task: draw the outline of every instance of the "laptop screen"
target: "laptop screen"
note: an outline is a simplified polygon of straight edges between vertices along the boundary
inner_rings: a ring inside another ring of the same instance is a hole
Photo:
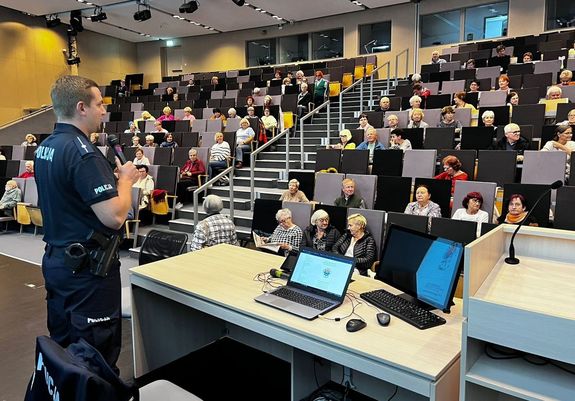
[[[354,259],[336,254],[314,250],[310,248],[302,248],[289,280],[289,285],[294,285],[303,287],[307,290],[312,291],[316,290],[339,297],[343,296],[354,267]]]

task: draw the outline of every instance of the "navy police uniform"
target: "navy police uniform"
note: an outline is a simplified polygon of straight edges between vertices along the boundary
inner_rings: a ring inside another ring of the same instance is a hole
[[[110,366],[115,367],[121,347],[121,289],[118,258],[106,277],[94,276],[88,267],[74,273],[65,263],[65,248],[72,243],[81,243],[89,250],[98,246],[88,240],[94,231],[107,235],[117,233],[102,224],[92,210],[90,205],[118,196],[115,177],[109,163],[99,150],[89,142],[84,133],[73,125],[57,123],[54,131],[38,148],[35,154],[35,175],[38,191],[39,203],[43,216],[46,247],[42,265],[47,293],[48,327],[52,339],[64,347],[83,338],[100,351]]]

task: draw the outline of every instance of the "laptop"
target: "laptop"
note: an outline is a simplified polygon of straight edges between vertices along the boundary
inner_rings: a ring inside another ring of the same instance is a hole
[[[355,259],[349,257],[303,247],[300,251],[287,284],[274,290],[256,297],[255,301],[271,306],[310,320],[337,307],[343,302],[355,265]]]

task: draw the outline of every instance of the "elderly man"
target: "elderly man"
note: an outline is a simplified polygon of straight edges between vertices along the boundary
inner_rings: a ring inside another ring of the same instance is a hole
[[[223,204],[222,200],[219,196],[211,194],[204,198],[203,207],[208,216],[198,224],[194,231],[190,247],[190,251],[196,251],[208,247],[223,243],[234,245],[238,245],[238,243],[235,226],[232,220],[220,213],[223,208]]]
[[[338,197],[334,202],[334,206],[338,206],[356,208],[366,208],[364,200],[359,196],[355,194],[355,184],[354,180],[347,178],[342,181],[342,188],[343,196]]]
[[[385,146],[378,140],[378,135],[376,129],[372,127],[367,129],[366,136],[367,140],[358,145],[356,149],[359,150],[369,150],[369,163],[372,164],[373,162],[373,154],[375,150],[384,150]]]
[[[30,160],[25,162],[25,171],[18,176],[18,178],[32,178],[35,176],[34,167],[34,162]]]
[[[437,51],[433,51],[432,54],[431,64],[441,64],[446,62],[446,60],[439,57],[439,52]]]
[[[522,137],[520,133],[520,126],[514,123],[509,123],[504,128],[504,137],[497,141],[491,148],[495,150],[512,150],[518,152],[517,160],[522,160],[524,151],[529,149],[530,144],[526,138]]]

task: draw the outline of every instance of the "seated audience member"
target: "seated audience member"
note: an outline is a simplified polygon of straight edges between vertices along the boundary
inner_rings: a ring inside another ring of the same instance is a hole
[[[128,129],[125,130],[124,133],[128,133],[135,134],[140,133],[140,131],[137,124],[133,121],[131,121],[130,120]]]
[[[334,205],[337,206],[353,208],[360,208],[365,209],[366,207],[365,202],[360,196],[355,194],[355,183],[353,179],[347,178],[342,181],[342,189],[343,195],[334,200]]]
[[[488,223],[489,216],[487,212],[480,209],[483,203],[483,198],[480,192],[470,192],[462,199],[462,205],[463,207],[456,210],[452,217],[453,220],[457,220],[470,221],[480,223]]]
[[[178,146],[177,142],[174,141],[172,133],[167,133],[164,138],[165,138],[163,142],[160,145],[160,147],[165,148],[174,148],[178,147]]]
[[[445,128],[455,128],[456,133],[461,131],[462,126],[461,122],[455,119],[455,109],[451,106],[444,106],[441,111],[441,120],[436,127]]]
[[[467,108],[471,109],[472,116],[477,114],[477,109],[471,104],[466,102],[466,93],[462,91],[454,94],[454,98],[455,108]]]
[[[530,52],[525,52],[522,57],[523,64],[524,63],[532,63],[533,61],[533,54]]]
[[[371,127],[371,128],[367,130],[367,140],[358,145],[356,149],[359,150],[369,150],[369,163],[372,164],[373,162],[373,152],[376,150],[384,150],[385,146],[378,140],[378,134],[375,128]]]
[[[173,87],[168,86],[167,88],[166,86],[164,93],[165,99],[169,99],[171,100],[175,91]]]
[[[129,89],[127,85],[126,84],[125,80],[120,80],[120,84],[117,89],[117,93],[118,97],[122,97],[126,96],[129,91]]]
[[[422,99],[421,97],[417,95],[413,95],[409,100],[409,103],[411,107],[411,108],[407,110],[411,110],[410,111],[416,108],[421,108]]]
[[[181,120],[190,121],[190,125],[193,125],[193,123],[196,119],[194,115],[192,113],[192,108],[188,106],[187,106],[182,110],[184,111],[184,115]]]
[[[570,158],[573,151],[575,151],[575,141],[572,140],[572,127],[569,125],[558,125],[555,130],[555,135],[553,140],[547,142],[541,149],[541,151],[561,151],[567,154],[566,161],[566,178],[568,178],[570,173]]]
[[[218,76],[212,76],[211,81],[211,85],[214,86],[218,85],[219,84],[219,80]]]
[[[195,86],[194,78],[190,78],[188,81],[187,87],[190,87]]]
[[[519,97],[518,93],[514,91],[510,91],[506,98],[506,105],[509,106],[515,106],[519,105]]]
[[[347,220],[347,229],[334,245],[333,250],[339,254],[355,258],[356,263],[355,266],[360,275],[367,276],[369,270],[377,259],[376,250],[376,244],[374,239],[367,229],[367,220],[363,215],[355,213],[349,216]]]
[[[513,194],[510,198],[508,206],[508,212],[498,218],[499,224],[505,223],[510,224],[519,224],[527,217],[528,211],[528,207],[527,202],[524,196],[520,194]],[[528,221],[526,221],[526,225],[534,226],[538,226],[538,224],[534,218],[530,216]]]
[[[561,87],[554,85],[548,88],[546,96],[546,100],[554,100],[561,99],[562,97],[562,91]]]
[[[414,108],[413,110],[412,108],[410,120],[407,126],[407,128],[425,128],[429,127],[429,124],[424,121],[423,122],[424,115],[423,110],[418,108]]]
[[[390,106],[391,106],[389,97],[385,96],[381,98],[379,102],[379,107],[374,110],[374,111],[378,112],[382,112],[384,113],[390,110]]]
[[[520,127],[514,123],[509,123],[504,128],[504,136],[493,145],[490,148],[494,150],[512,150],[518,152],[518,161],[523,161],[523,153],[525,150],[529,150],[530,144],[527,139],[520,135]]]
[[[446,62],[446,60],[439,57],[439,52],[437,51],[433,51],[432,54],[431,63],[429,64],[441,64]]]
[[[237,113],[236,109],[232,107],[233,108],[229,108],[228,113],[228,120],[231,119],[241,119],[237,114]]]
[[[404,151],[413,149],[411,143],[408,139],[403,138],[403,129],[395,129],[390,135],[390,145],[389,149],[400,150]]]
[[[357,129],[362,129],[364,132],[364,139],[367,139],[367,132],[369,128],[374,128],[369,124],[368,120],[367,115],[362,113],[359,118],[359,127],[358,125]]]
[[[268,95],[267,94],[264,98],[263,108],[269,107],[273,105],[273,100],[272,96]]]
[[[292,86],[292,82],[290,78],[288,77],[287,77],[283,79],[281,87],[282,95],[285,94],[285,88],[288,86]]]
[[[418,96],[422,98],[425,98],[431,95],[431,93],[429,89],[418,83],[418,84],[413,85],[413,95]]]
[[[243,153],[250,151],[250,143],[255,139],[255,134],[254,130],[250,126],[249,121],[245,118],[240,121],[240,128],[236,132],[236,163],[235,168],[243,168]]]
[[[482,113],[481,119],[485,127],[492,127],[495,129],[496,127],[494,126],[495,116],[494,112],[491,110],[487,110]]]
[[[173,114],[172,113],[172,109],[169,107],[167,106],[163,108],[163,115],[157,118],[157,121],[172,121],[175,119]]]
[[[560,82],[559,86],[568,86],[575,85],[575,82],[572,81],[573,74],[571,70],[565,69],[560,73],[559,78]]]
[[[404,212],[406,214],[434,217],[441,217],[441,210],[439,205],[431,201],[431,193],[426,185],[419,185],[416,189],[415,195],[416,201],[409,203],[408,204]]]
[[[229,217],[225,216],[220,213],[223,208],[223,201],[219,196],[211,194],[206,196],[203,202],[203,209],[208,216],[199,223],[192,236],[190,247],[190,251],[196,251],[206,247],[209,247],[223,243],[238,246],[239,244],[237,239],[236,228],[233,222]]]
[[[5,157],[4,152],[1,148],[0,151],[0,160],[6,160],[6,155]]]
[[[261,96],[261,89],[259,87],[255,87],[252,92],[252,96],[255,97],[253,98]]]
[[[93,145],[98,146],[99,146],[99,140],[100,136],[99,133],[95,132],[94,132],[90,134],[90,141]]]
[[[144,147],[158,147],[158,144],[154,142],[155,139],[153,135],[146,135],[145,138],[145,143]]]
[[[306,78],[304,73],[302,70],[298,70],[295,74],[296,82],[297,85],[301,85],[303,83],[307,83],[307,78]]]
[[[280,244],[280,249],[277,253],[287,256],[292,251],[298,251],[301,245],[303,234],[301,228],[293,223],[290,209],[285,208],[279,210],[276,214],[276,219],[278,225],[270,237],[261,237],[266,242],[276,244]]]
[[[150,165],[149,159],[148,158],[144,156],[144,153],[142,149],[138,148],[135,152],[135,157],[133,161],[133,164],[137,166],[142,165]]]
[[[411,85],[412,87],[417,84],[422,84],[422,78],[420,74],[418,73],[413,73],[411,77]]]
[[[453,194],[455,188],[455,184],[457,180],[468,181],[468,176],[466,172],[461,171],[461,163],[457,157],[452,155],[448,155],[442,159],[443,168],[444,172],[437,175],[434,178],[438,180],[449,180],[452,182],[451,193]]]
[[[396,114],[391,114],[386,117],[387,121],[387,126],[390,130],[390,132],[398,128],[399,120]]]
[[[329,87],[328,83],[324,78],[323,72],[321,70],[317,70],[315,73],[314,92],[313,97],[315,106],[317,107],[325,101],[326,97],[329,92]]]
[[[561,122],[557,123],[557,125],[568,125],[572,126],[575,125],[575,108],[573,109],[572,109],[568,112],[567,117],[568,119]]]
[[[249,119],[253,118],[254,119],[258,119],[259,122],[259,118],[255,113],[255,108],[252,106],[251,106],[246,109],[247,111],[247,115],[243,118],[247,118]],[[240,123],[241,125],[241,120]]]
[[[575,41],[570,49],[569,47],[568,54],[568,58],[570,59],[574,59],[575,57]]]
[[[277,128],[278,127],[278,123],[276,119],[273,115],[270,114],[270,110],[269,107],[265,107],[264,110],[264,114],[261,119],[261,123],[262,122],[268,138],[272,137],[274,132]]]
[[[34,177],[34,161],[33,161],[30,160],[25,162],[25,171],[18,176],[18,178],[30,178]]]
[[[340,143],[329,145],[326,147],[329,149],[336,149],[345,150],[343,149],[352,150],[356,148],[356,147],[355,143],[351,142],[352,136],[352,135],[350,131],[351,130],[345,129],[339,132]]]
[[[303,231],[303,238],[301,246],[304,247],[309,247],[318,250],[332,252],[335,244],[341,235],[339,231],[329,223],[329,214],[324,209],[317,209],[312,215],[310,221],[311,224]]]
[[[468,92],[474,93],[475,92],[479,92],[480,86],[480,82],[477,80],[471,80],[469,84],[469,88]]]
[[[272,80],[282,80],[282,74],[281,70],[277,69],[274,72],[274,78],[273,76]],[[296,74],[296,79],[297,77],[297,72]]]
[[[138,165],[137,170],[139,174],[138,180],[133,184],[133,186],[141,189],[142,194],[141,201],[139,207],[140,210],[146,209],[149,203],[150,197],[155,187],[153,177],[148,174],[148,165]]]
[[[199,187],[198,176],[206,174],[206,169],[202,160],[198,159],[196,149],[190,149],[188,153],[189,157],[181,168],[180,173],[179,181],[177,185],[177,192],[176,192],[178,199],[184,202],[190,201],[189,192],[186,190],[190,187]]]
[[[313,101],[312,94],[308,90],[308,84],[304,82],[300,86],[300,91],[297,98],[297,114],[300,119],[302,117],[310,111],[309,106]]]
[[[225,126],[226,120],[226,118],[224,114],[223,115],[221,111],[219,108],[215,108],[214,107],[212,116],[210,116],[209,120],[221,120],[223,125]]]
[[[300,182],[296,179],[291,179],[288,184],[288,189],[283,192],[280,198],[280,201],[309,203],[309,201],[304,192],[299,190]]]
[[[162,122],[160,121],[155,121],[154,124],[154,131],[151,132],[158,133],[162,133],[167,134],[168,132],[167,130],[162,127]]]
[[[250,95],[246,97],[246,102],[245,107],[249,108],[250,107],[254,107],[255,105],[255,101],[253,97],[253,96]]]
[[[498,79],[498,84],[499,86],[497,90],[500,91],[504,91],[508,93],[511,91],[511,88],[509,87],[510,81],[509,77],[505,74],[502,74]]]
[[[217,174],[216,170],[225,169],[228,167],[228,160],[231,156],[231,150],[229,145],[224,139],[223,133],[219,132],[214,135],[215,142],[212,146],[210,152],[210,156],[208,166],[208,176],[210,180]]]
[[[500,66],[503,73],[506,73],[510,62],[510,56],[506,54],[506,50],[504,45],[498,45],[496,48],[496,55],[489,59],[489,66]]]
[[[130,147],[139,148],[143,147],[140,144],[140,137],[136,135],[135,135],[131,138],[132,144]]]
[[[36,139],[36,137],[32,134],[28,134],[25,136],[25,140],[26,141],[22,142],[21,146],[37,146]]]
[[[133,121],[137,124],[140,120],[141,121],[155,120],[155,116],[154,118],[148,111],[142,111],[141,116],[141,117]]]
[[[5,191],[0,201],[0,212],[5,216],[14,217],[13,210],[17,203],[21,201],[21,191],[18,187],[16,180],[8,180],[5,185]]]
[[[465,69],[474,69],[476,68],[475,63],[475,59],[471,58],[470,59],[469,58],[465,64]]]

